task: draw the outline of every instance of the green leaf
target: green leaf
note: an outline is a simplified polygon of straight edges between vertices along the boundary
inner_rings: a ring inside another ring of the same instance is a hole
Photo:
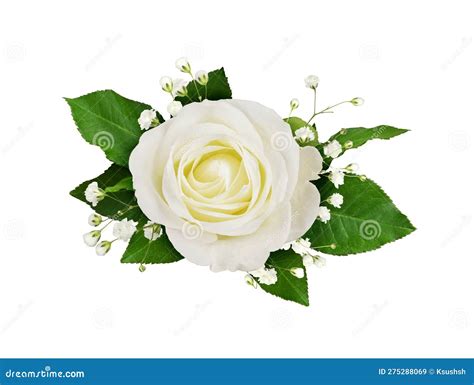
[[[105,188],[105,192],[115,192],[123,190],[128,190],[133,191],[133,183],[132,176],[127,176],[116,184],[112,186]]]
[[[327,177],[323,177],[315,183],[321,194],[322,202],[335,192],[341,193],[345,199],[340,209],[322,203],[331,210],[331,219],[326,223],[317,220],[303,238],[309,238],[313,247],[318,248],[322,252],[335,255],[346,255],[364,252],[376,249],[387,243],[400,239],[414,231],[414,227],[406,216],[400,212],[387,195],[377,184],[369,179],[363,181],[353,174],[345,176],[345,183],[337,189],[332,184]],[[336,244],[336,248],[325,247],[332,244]]]
[[[98,91],[76,98],[65,98],[71,109],[72,116],[80,133],[87,142],[100,147],[105,153],[108,159],[115,163],[123,166],[127,166],[130,153],[137,144],[142,132],[137,121],[142,111],[148,109],[152,109],[149,105],[127,99],[111,90],[106,90],[102,91]],[[158,114],[158,119],[163,123],[163,118]]]
[[[90,183],[94,182],[98,183],[99,188],[105,190],[109,187],[114,186],[125,179],[132,176],[127,168],[113,164],[102,174],[97,177],[82,183],[69,193],[70,195],[88,204],[93,210],[102,215],[110,218],[119,219],[127,218],[137,221],[142,218],[143,214],[137,204],[134,192],[125,190],[107,193],[107,196],[94,207],[86,200],[84,194],[87,187]]]
[[[352,128],[344,128],[329,138],[327,142],[320,145],[318,147],[323,155],[323,149],[324,145],[333,140],[337,140],[343,148],[343,153],[348,150],[344,148],[344,144],[348,142],[352,142],[352,148],[357,148],[363,145],[370,140],[379,139],[387,140],[402,134],[408,131],[407,129],[402,129],[386,125],[381,125],[371,128],[358,127]],[[325,159],[333,160],[327,157],[326,157]]]
[[[147,222],[148,220],[144,215],[139,222],[138,229],[132,237],[127,248],[124,253],[121,260],[122,263],[156,264],[165,263],[170,263],[178,261],[184,258],[174,249],[164,230],[163,233],[158,239],[151,241],[144,236],[143,227]]]
[[[271,254],[265,265],[268,268],[273,268],[276,270],[278,279],[276,283],[272,285],[259,284],[263,290],[278,297],[304,305],[309,307],[308,285],[307,280],[306,271],[302,262],[302,257],[295,253],[291,248],[288,250],[279,250]],[[305,271],[305,275],[302,279],[296,277],[289,271],[293,268],[303,268]]]
[[[294,117],[289,117],[284,119],[285,123],[286,121],[290,126],[293,134],[295,137],[295,132],[300,128],[306,126],[307,126],[307,122],[302,119],[298,117],[292,116]],[[300,146],[315,146],[319,143],[318,140],[318,133],[316,128],[314,124],[309,126],[312,130],[315,135],[315,139],[314,140],[302,143],[299,143]]]
[[[188,96],[182,97],[178,96],[174,99],[181,102],[184,105],[194,102],[199,102],[205,99],[211,100],[232,99],[232,93],[227,77],[223,68],[209,72],[208,76],[209,78],[207,85],[203,86],[195,81],[191,81],[187,86]]]

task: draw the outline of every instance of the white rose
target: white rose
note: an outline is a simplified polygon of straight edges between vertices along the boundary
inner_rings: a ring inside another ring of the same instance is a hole
[[[176,117],[144,133],[130,157],[129,164],[139,206],[151,221],[165,226],[167,235],[177,251],[190,261],[200,265],[209,265],[213,271],[234,270],[250,271],[260,268],[272,252],[303,235],[314,222],[318,214],[320,198],[319,192],[309,180],[316,180],[322,167],[322,160],[318,151],[312,147],[300,148],[292,137],[290,127],[274,111],[255,102],[239,100],[222,100],[192,103],[184,107]]]

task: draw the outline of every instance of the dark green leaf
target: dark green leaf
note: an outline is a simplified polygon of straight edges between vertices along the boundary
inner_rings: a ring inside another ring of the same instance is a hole
[[[137,221],[142,218],[143,214],[137,204],[134,192],[125,190],[110,193],[94,207],[85,199],[85,191],[88,185],[94,181],[98,183],[98,187],[106,191],[107,187],[114,186],[125,178],[130,178],[131,174],[127,168],[113,164],[102,174],[97,177],[82,183],[69,193],[74,197],[88,204],[93,210],[102,215],[111,218],[118,219],[127,218]]]
[[[157,240],[151,241],[144,237],[143,226],[147,223],[147,219],[143,216],[138,225],[138,229],[132,237],[127,248],[124,253],[121,262],[126,263],[154,264],[175,262],[184,258],[174,249],[167,236],[165,230],[163,233]]]
[[[382,125],[371,128],[358,127],[352,128],[346,128],[341,130],[329,138],[327,142],[318,146],[318,147],[324,157],[323,148],[325,145],[333,140],[337,140],[343,148],[343,153],[347,150],[344,146],[347,142],[352,142],[352,148],[360,147],[370,140],[377,139],[381,139],[386,140],[402,134],[408,131],[407,129],[401,129],[386,125]],[[333,160],[325,156],[326,164]]]
[[[87,142],[100,147],[105,153],[108,159],[115,163],[124,166],[128,164],[129,155],[138,142],[142,132],[137,121],[142,111],[148,109],[152,109],[149,105],[127,99],[111,90],[106,90],[95,92],[75,98],[65,98],[71,109],[72,115],[79,131],[83,137]],[[158,114],[158,117],[161,123],[164,119]]]
[[[331,219],[326,223],[317,220],[304,237],[310,239],[312,246],[327,254],[344,255],[359,253],[376,249],[387,243],[400,239],[414,231],[414,227],[406,216],[400,212],[387,195],[376,183],[368,179],[361,181],[359,177],[346,175],[344,184],[336,189],[326,176],[315,182],[321,194],[322,201],[326,200],[333,193],[337,192],[343,195],[344,201],[341,208],[335,208],[323,203],[331,210]],[[332,249],[326,246],[336,243],[336,248]]]
[[[291,248],[288,250],[279,250],[272,253],[266,263],[266,268],[273,268],[276,270],[278,279],[276,283],[272,285],[259,284],[263,290],[278,297],[304,305],[309,307],[308,285],[307,280],[306,271],[302,262],[302,257],[295,253]],[[296,277],[289,271],[293,268],[303,268],[305,271],[305,275],[302,279]]]
[[[213,100],[229,99],[232,98],[232,92],[229,85],[227,77],[223,68],[208,73],[209,78],[207,86],[203,86],[195,81],[191,81],[187,86],[188,96],[182,97],[177,96],[175,100],[179,101],[184,105],[194,102],[198,102],[204,99]]]

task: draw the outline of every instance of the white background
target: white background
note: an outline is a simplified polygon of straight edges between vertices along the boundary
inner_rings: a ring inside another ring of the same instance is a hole
[[[474,59],[472,11],[469,1],[420,2],[312,1],[251,2],[158,1],[3,2],[0,8],[1,179],[0,206],[0,357],[470,357],[474,354],[473,255],[473,120]],[[195,68],[213,69],[224,65],[236,98],[256,100],[286,115],[290,98],[299,97],[303,117],[311,111],[311,93],[304,87],[302,78],[311,72],[320,76],[319,107],[357,96],[366,98],[364,107],[342,106],[336,114],[320,116],[319,126],[323,140],[340,127],[388,124],[413,130],[389,142],[375,141],[345,155],[342,165],[357,160],[363,172],[378,181],[418,228],[413,235],[374,252],[348,257],[329,257],[326,268],[310,270],[310,308],[286,302],[245,285],[242,273],[215,273],[187,262],[151,267],[142,275],[135,266],[118,263],[124,245],[115,244],[108,256],[99,257],[82,243],[82,233],[88,231],[88,207],[67,195],[79,182],[97,175],[109,165],[99,149],[85,143],[76,130],[63,97],[75,97],[99,89],[111,88],[129,98],[142,101],[164,111],[169,99],[159,88],[158,81],[163,74],[177,75],[173,60],[182,55],[188,56]]]

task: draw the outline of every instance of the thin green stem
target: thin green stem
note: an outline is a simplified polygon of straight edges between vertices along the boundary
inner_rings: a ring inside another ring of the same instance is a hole
[[[352,101],[343,101],[328,107],[318,112],[314,112],[313,114],[307,122],[308,125],[317,115],[325,113],[331,113],[334,111],[329,111],[332,109],[338,106],[346,103],[350,103]],[[315,99],[316,101],[316,98]]]

